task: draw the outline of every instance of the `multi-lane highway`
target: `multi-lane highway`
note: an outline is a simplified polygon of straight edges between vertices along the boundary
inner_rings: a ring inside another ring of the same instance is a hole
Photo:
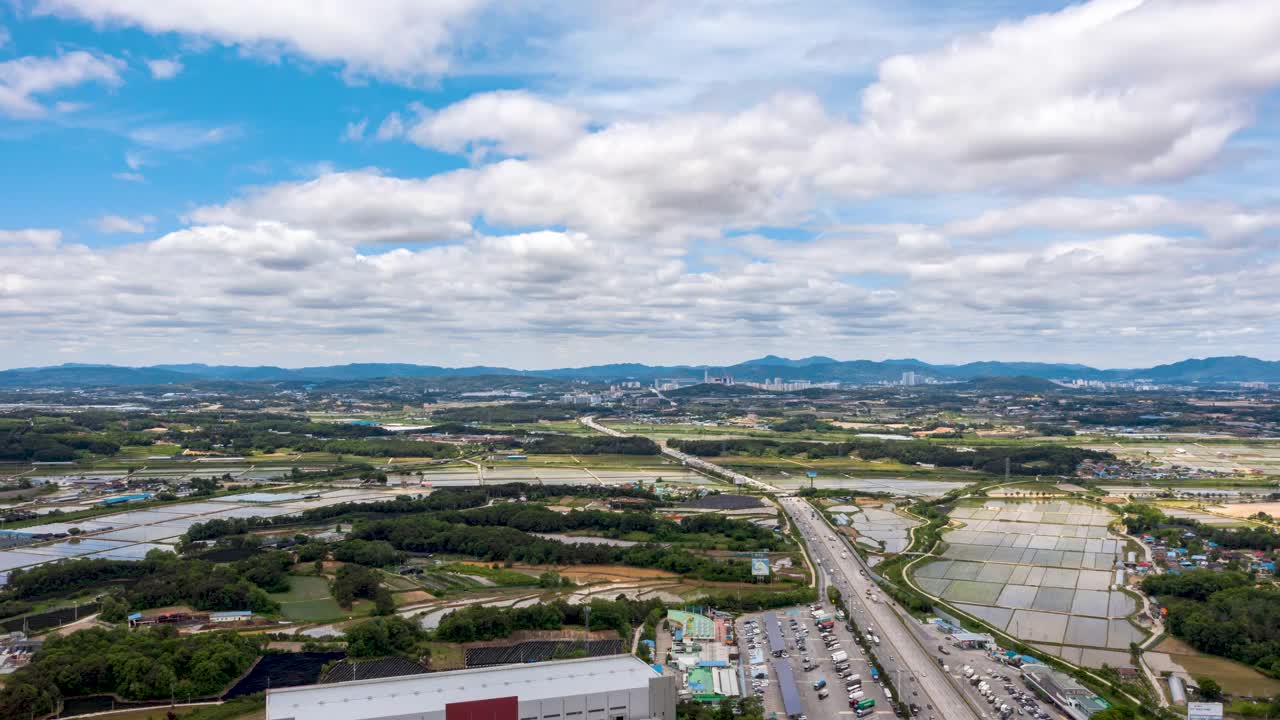
[[[859,558],[813,510],[804,500],[794,497],[781,497],[780,502],[807,540],[819,568],[820,591],[825,592],[825,585],[829,582],[835,585],[845,598],[856,623],[864,629],[869,626],[882,643],[874,649],[877,660],[890,673],[903,700],[921,706],[920,716],[944,720],[978,720],[978,715],[950,678],[938,667],[935,656],[907,626],[900,613],[879,587],[860,571],[866,572]],[[868,588],[876,600],[867,599]]]

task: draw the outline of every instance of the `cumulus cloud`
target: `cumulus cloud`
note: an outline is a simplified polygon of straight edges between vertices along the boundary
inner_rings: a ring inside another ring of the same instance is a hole
[[[410,140],[421,146],[453,152],[471,150],[482,155],[491,150],[501,155],[540,154],[567,146],[582,136],[588,118],[580,112],[545,100],[525,91],[499,91],[474,95],[438,111],[427,111],[405,133]],[[388,135],[400,120],[397,115],[395,120],[388,118]]]
[[[122,84],[120,73],[124,68],[124,62],[113,57],[78,50],[49,57],[26,56],[0,63],[0,113],[15,117],[38,117],[47,113],[47,108],[39,101],[38,96],[91,82],[114,86]]]
[[[146,65],[153,78],[159,80],[166,80],[174,78],[181,73],[184,68],[183,64],[176,58],[162,58],[158,59],[147,60]]]
[[[1185,225],[1205,231],[1213,238],[1225,241],[1247,238],[1265,230],[1280,227],[1280,206],[1252,208],[1228,202],[1193,201],[1179,200],[1160,195],[1127,195],[1114,197],[1087,197],[1055,196],[1035,199],[1013,206],[988,210],[976,216],[946,223],[940,230],[949,234],[978,236],[997,235],[1027,228],[1042,228],[1073,231],[1112,231],[1164,225]]]
[[[93,225],[99,232],[111,234],[141,234],[146,232],[148,228],[155,220],[154,216],[146,215],[134,217],[127,217],[119,215],[107,214],[94,220]]]
[[[1096,0],[1063,10],[1001,25],[989,32],[961,37],[940,50],[891,58],[881,64],[876,81],[863,92],[858,126],[831,138],[829,149],[836,154],[846,145],[845,158],[821,177],[828,187],[865,192],[868,181],[890,189],[964,189],[1015,184],[1049,184],[1083,178],[1123,182],[1179,178],[1202,169],[1232,135],[1251,121],[1256,100],[1280,81],[1280,5],[1264,0],[1145,2],[1141,0]],[[1204,43],[1209,35],[1223,42]]]
[[[0,229],[0,248],[26,248],[40,250],[50,250],[55,248],[61,240],[61,232],[53,229],[38,229],[4,230]]]
[[[414,81],[440,74],[447,69],[452,27],[462,21],[481,4],[480,0],[441,0],[425,3],[414,0],[369,0],[359,3],[304,0],[282,0],[266,3],[249,0],[226,0],[212,4],[198,0],[38,0],[35,13],[90,21],[98,25],[137,27],[154,34],[172,32],[237,47],[254,54],[271,58],[290,53],[312,61],[341,64],[348,73],[398,80]]]

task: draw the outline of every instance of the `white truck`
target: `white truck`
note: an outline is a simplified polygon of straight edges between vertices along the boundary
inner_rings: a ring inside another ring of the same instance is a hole
[[[846,651],[841,650],[832,654],[831,659],[833,664],[837,664],[848,660],[848,655]]]
[[[965,665],[962,670],[965,677],[967,679],[973,676],[974,672],[973,668],[971,666]]]

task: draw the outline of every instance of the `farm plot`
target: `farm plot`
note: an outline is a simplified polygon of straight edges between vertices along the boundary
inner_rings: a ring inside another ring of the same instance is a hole
[[[1108,512],[1080,502],[1068,500],[1042,501],[988,500],[982,505],[959,505],[950,515],[964,526],[945,532],[946,549],[940,558],[927,561],[911,570],[915,584],[925,591],[1018,638],[1060,655],[1069,654],[1090,663],[1110,656],[1108,651],[1127,650],[1130,642],[1143,639],[1144,634],[1125,619],[1137,610],[1133,597],[1114,587],[1113,569],[1122,552],[1123,542],[1109,535],[1107,525],[1115,518]]]
[[[840,506],[844,512],[839,513],[847,518],[848,525],[857,531],[859,535],[872,541],[884,553],[901,553],[909,546],[909,529],[919,524],[918,521],[894,513],[895,505],[891,502],[878,508],[872,507]]]

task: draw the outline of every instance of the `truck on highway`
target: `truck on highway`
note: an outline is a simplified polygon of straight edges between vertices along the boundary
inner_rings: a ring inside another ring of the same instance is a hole
[[[821,701],[821,699],[825,699],[829,697],[829,692],[827,689],[823,689],[818,692],[818,697]]]
[[[865,693],[861,690],[855,690],[849,694],[849,699],[854,700],[859,700],[865,698]]]
[[[859,700],[856,705],[856,708],[860,710],[871,708],[875,707],[875,700],[872,698],[864,698],[866,699]]]
[[[826,687],[826,683],[825,679],[819,679],[814,681],[812,685],[814,690],[820,690]]]
[[[863,718],[874,713],[876,711],[872,708],[865,708],[856,711],[856,718]]]
[[[886,686],[883,690],[887,701],[892,702],[893,698],[891,690]]]
[[[872,680],[879,680],[879,671],[873,667],[870,672]]]
[[[840,651],[834,652],[831,657],[833,664],[838,664],[848,660],[848,652],[841,650]]]
[[[875,644],[875,645],[879,646],[881,643],[879,636],[873,635],[872,638]]]
[[[966,679],[968,679],[972,677],[974,673],[972,666],[965,665],[962,671]]]

